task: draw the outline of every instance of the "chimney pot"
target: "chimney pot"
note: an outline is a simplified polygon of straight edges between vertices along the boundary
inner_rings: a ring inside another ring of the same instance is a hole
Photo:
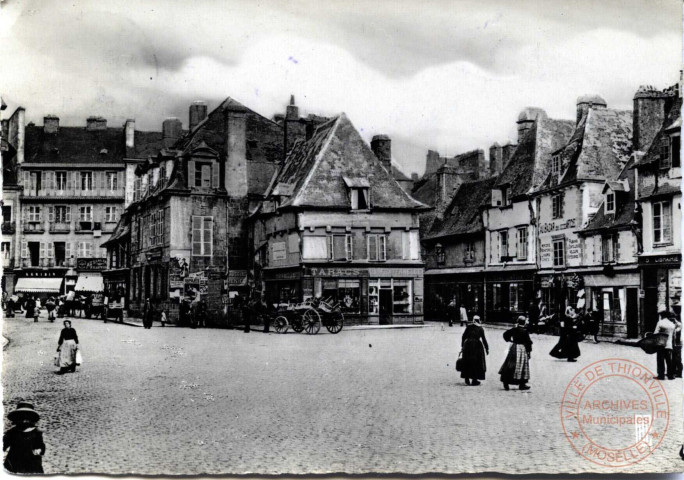
[[[48,115],[44,117],[44,132],[53,134],[54,133],[58,133],[59,127],[59,117],[52,115]]]
[[[134,142],[135,138],[135,119],[127,119],[124,125],[125,133],[125,143],[127,148],[133,148],[135,144]]]

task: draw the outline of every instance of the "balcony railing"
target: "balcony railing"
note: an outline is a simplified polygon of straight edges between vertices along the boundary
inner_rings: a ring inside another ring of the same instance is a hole
[[[60,268],[75,267],[76,263],[75,259],[68,259],[57,261],[53,258],[43,258],[39,259],[37,263],[32,263],[30,258],[24,258],[20,260],[23,268],[32,267],[36,267],[51,268],[58,267]]]
[[[6,221],[2,223],[2,233],[5,234],[11,234],[15,233],[16,228],[15,227],[15,223],[11,221]]]
[[[44,233],[45,231],[45,227],[43,223],[41,222],[33,222],[29,221],[27,222],[23,222],[23,229],[22,229],[24,233]]]
[[[87,232],[102,231],[102,225],[100,222],[84,221],[77,221],[75,227],[75,232]]]
[[[39,190],[33,189],[24,189],[24,197],[39,197],[54,198],[79,197],[93,197],[124,198],[124,189],[110,190],[106,188],[94,188],[89,190],[73,189],[67,189],[61,190],[44,188]]]
[[[71,232],[72,227],[71,223],[51,223],[49,227],[49,232],[52,233],[67,233]]]

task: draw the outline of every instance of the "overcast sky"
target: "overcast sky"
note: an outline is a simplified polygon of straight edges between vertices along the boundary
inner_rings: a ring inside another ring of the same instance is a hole
[[[331,115],[344,111],[368,140],[376,132],[392,136],[394,157],[406,172],[422,172],[427,148],[451,155],[515,138],[515,121],[520,110],[528,105],[542,107],[553,117],[574,119],[575,99],[583,93],[600,93],[612,108],[631,109],[633,94],[641,83],[663,88],[678,80],[681,61],[681,3],[677,1],[541,1],[488,0],[468,1],[201,1],[4,1],[0,13],[0,92],[8,105],[5,117],[20,105],[26,108],[27,119],[41,125],[44,114],[57,114],[62,125],[84,125],[87,115],[103,115],[111,125],[120,126],[126,118],[136,118],[138,130],[159,130],[164,117],[177,116],[187,125],[187,108],[194,99],[207,100],[210,110],[228,95],[267,117],[284,110],[291,93],[295,95],[301,112]]]

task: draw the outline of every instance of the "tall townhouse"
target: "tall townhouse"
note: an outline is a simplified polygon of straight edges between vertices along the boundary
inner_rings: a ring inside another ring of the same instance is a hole
[[[490,200],[483,210],[483,223],[485,230],[485,314],[487,321],[509,322],[514,321],[518,314],[526,314],[529,310],[530,302],[536,301],[535,278],[538,266],[538,254],[536,246],[537,230],[537,205],[534,201],[532,194],[543,182],[550,170],[552,153],[566,143],[572,134],[574,122],[549,118],[542,109],[529,107],[520,113],[517,121],[518,137],[517,146],[492,188]]]
[[[260,208],[252,217],[256,253],[255,277],[261,283],[269,303],[297,302],[313,297],[331,298],[340,303],[347,323],[389,324],[394,323],[421,323],[423,319],[423,263],[421,259],[419,239],[419,215],[427,207],[409,196],[394,179],[387,165],[389,144],[375,142],[376,156],[345,115],[336,118],[317,127],[311,139],[295,143],[282,167],[273,178]]]
[[[14,291],[36,293],[44,295],[61,293],[75,289],[79,291],[97,291],[103,289],[101,271],[106,268],[105,251],[101,246],[114,230],[124,206],[124,157],[134,156],[141,144],[135,142],[134,122],[129,122],[126,127],[112,128],[107,126],[107,121],[100,117],[89,117],[84,127],[61,126],[58,116],[45,116],[42,128],[31,123],[22,128],[9,126],[24,135],[23,141],[18,141],[16,160],[19,181],[22,188],[20,197],[21,207],[16,254]],[[146,137],[146,132],[140,132],[141,139]],[[16,118],[17,123],[24,120],[22,116]]]
[[[628,318],[631,314],[627,308],[639,292],[635,289],[616,289],[616,285],[638,286],[638,278],[629,269],[622,271],[622,266],[614,266],[617,279],[596,272],[590,273],[583,260],[583,250],[590,250],[594,244],[583,244],[579,233],[596,213],[604,198],[608,199],[609,195],[603,193],[607,180],[617,180],[632,154],[632,112],[609,109],[601,96],[580,96],[577,101],[577,121],[572,137],[561,147],[552,151],[551,168],[543,183],[535,192],[536,214],[538,233],[539,273],[542,299],[550,313],[563,314],[567,305],[582,306],[582,298],[587,308],[599,308],[610,320],[605,327],[608,331],[624,334],[626,330],[611,324],[615,322],[622,324],[632,323],[636,326],[636,316]],[[607,190],[619,190],[620,185],[609,185]]]
[[[644,332],[653,331],[659,309],[669,309],[680,315],[681,307],[681,171],[680,146],[681,116],[680,111],[682,106],[681,85],[676,85],[663,91],[658,91],[651,87],[640,87],[634,98],[634,132],[636,184],[636,198],[638,206],[639,239],[642,247],[638,259],[641,273],[641,308]]]
[[[640,282],[637,260],[638,249],[635,204],[635,180],[634,159],[630,158],[617,179],[606,180],[601,191],[601,201],[595,213],[591,215],[585,228],[577,232],[580,239],[583,270],[581,283],[584,287],[583,303],[590,308],[598,310],[601,314],[600,334],[606,336],[636,338],[644,329],[639,315],[639,307],[638,294]]]
[[[452,200],[441,215],[436,218],[428,232],[422,238],[425,266],[425,317],[444,320],[447,305],[453,298],[459,306],[464,305],[470,318],[476,314],[483,318],[484,309],[485,230],[482,221],[482,209],[490,203],[492,187],[496,184],[497,176],[488,179],[464,183],[460,185]]]

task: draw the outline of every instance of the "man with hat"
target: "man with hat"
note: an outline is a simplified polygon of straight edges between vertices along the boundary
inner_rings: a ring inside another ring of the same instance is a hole
[[[42,465],[42,458],[46,449],[41,431],[35,426],[40,417],[31,403],[19,402],[16,409],[8,413],[8,419],[15,425],[3,435],[3,451],[9,450],[4,463],[5,470],[14,473],[44,473]]]
[[[673,364],[673,345],[674,335],[677,325],[671,318],[670,312],[662,305],[659,309],[659,319],[654,332],[655,334],[664,333],[667,335],[665,346],[657,351],[657,380],[665,380],[666,375],[669,380],[675,379]]]

